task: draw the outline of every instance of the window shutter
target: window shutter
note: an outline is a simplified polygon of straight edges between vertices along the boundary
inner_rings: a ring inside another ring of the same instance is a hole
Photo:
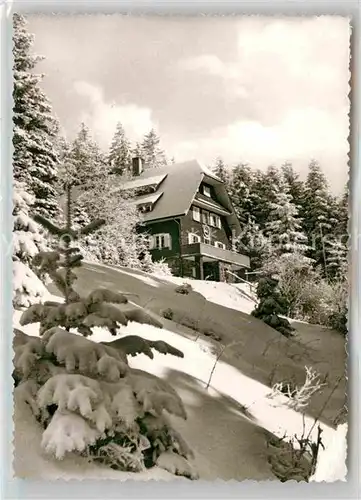
[[[155,239],[153,235],[149,235],[148,238],[148,246],[149,250],[150,250],[154,249],[155,245]]]
[[[164,235],[165,247],[171,249],[171,238],[170,234],[166,234]]]

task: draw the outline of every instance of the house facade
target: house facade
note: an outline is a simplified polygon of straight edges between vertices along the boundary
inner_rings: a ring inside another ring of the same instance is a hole
[[[234,251],[234,242],[241,230],[241,225],[236,216],[223,182],[210,171],[195,160],[171,165],[157,169],[144,169],[141,158],[133,158],[133,178],[123,185],[123,189],[131,193],[135,203],[142,213],[143,223],[141,230],[147,233],[150,251],[154,261],[163,259],[169,264],[175,275],[217,281],[232,281],[238,273],[250,267],[249,258]]]

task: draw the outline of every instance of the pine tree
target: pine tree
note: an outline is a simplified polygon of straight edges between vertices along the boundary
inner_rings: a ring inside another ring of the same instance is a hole
[[[343,281],[347,279],[348,271],[348,248],[341,239],[334,238],[331,240],[326,239],[325,244],[325,250],[327,258],[327,275],[329,279],[335,279],[339,281]]]
[[[326,236],[329,240],[334,235],[334,231],[337,225],[337,216],[335,213],[335,205],[331,196],[329,195],[327,181],[323,173],[319,164],[314,160],[310,162],[308,175],[306,180],[305,201],[305,210],[304,225],[309,241],[312,242],[312,248],[308,255],[315,261],[316,265],[320,265],[323,269],[327,276],[327,247],[325,241]]]
[[[14,130],[13,137],[14,152],[13,157],[13,165],[14,179],[24,183],[29,193],[35,195],[33,210],[46,216],[54,218],[58,217],[58,208],[56,200],[57,167],[58,159],[53,145],[57,130],[56,121],[52,114],[52,109],[40,85],[42,75],[34,74],[33,71],[37,63],[42,58],[32,54],[33,36],[26,31],[26,20],[22,15],[14,14],[13,19],[14,34],[13,39],[14,44],[13,51],[14,56],[13,117]]]
[[[241,254],[247,255],[250,259],[250,271],[253,272],[261,268],[263,264],[270,254],[270,242],[258,225],[253,217],[249,217],[247,222],[242,229],[242,231],[236,242],[236,251]]]
[[[288,188],[289,193],[292,197],[292,201],[296,206],[296,207],[300,214],[304,211],[305,193],[305,189],[304,182],[299,179],[299,175],[295,172],[291,163],[285,162],[281,167],[283,178]]]
[[[137,142],[136,142],[135,146],[132,151],[132,156],[135,157],[142,157],[142,147],[141,143]]]
[[[45,250],[46,246],[45,241],[40,232],[40,228],[36,222],[29,216],[30,208],[34,202],[34,197],[26,192],[25,185],[15,180],[13,192],[13,253],[12,257],[13,265],[13,306],[16,308],[23,307],[27,307],[40,301],[46,294],[46,290],[43,284],[31,269],[32,259],[40,250]]]
[[[110,172],[115,174],[122,175],[129,172],[131,168],[131,162],[132,158],[130,141],[126,137],[124,129],[120,121],[117,125],[115,134],[112,141],[108,157],[108,161],[110,166]]]
[[[257,288],[257,297],[259,298],[259,302],[255,309],[252,311],[252,315],[257,318],[258,318],[287,337],[292,336],[294,329],[286,319],[279,316],[287,313],[287,303],[281,294],[278,285],[278,280],[270,276],[265,276],[260,279]]]
[[[261,230],[264,230],[269,219],[272,208],[272,203],[276,203],[277,199],[277,194],[279,190],[282,179],[279,171],[275,166],[270,165],[265,173],[257,169],[254,173],[252,187],[252,214],[255,218],[256,222],[260,226]]]
[[[348,231],[349,213],[350,209],[349,204],[349,187],[347,182],[342,195],[337,203],[338,207],[338,220],[337,233],[342,236],[345,243],[348,239],[348,237],[349,229]]]
[[[44,428],[41,445],[45,452],[61,459],[68,453],[78,453],[89,461],[106,465],[114,469],[137,472],[156,465],[192,479],[198,478],[189,461],[192,457],[192,452],[182,438],[172,427],[164,411],[185,419],[186,413],[181,399],[168,383],[141,370],[131,369],[127,358],[141,353],[153,358],[153,350],[183,358],[182,352],[163,341],[150,341],[134,335],[123,336],[112,342],[93,342],[86,337],[90,336],[94,327],[107,328],[112,335],[117,335],[120,325],[126,326],[129,321],[148,324],[162,329],[162,323],[142,308],[129,306],[126,294],[111,291],[105,288],[95,290],[82,297],[74,288],[76,277],[74,270],[81,264],[82,257],[77,248],[71,246],[73,240],[80,236],[96,231],[105,221],[97,220],[77,232],[72,228],[70,185],[67,189],[67,224],[60,228],[41,216],[36,219],[64,243],[56,252],[39,252],[36,261],[40,272],[47,272],[64,296],[64,303],[50,301],[30,307],[21,316],[20,325],[40,322],[40,337],[29,337],[19,330],[14,331],[14,401],[27,402],[36,418]],[[80,335],[73,333],[75,328]]]
[[[90,130],[84,123],[81,123],[80,129],[70,148],[67,158],[66,168],[67,170],[67,175],[70,175],[74,185],[81,186],[84,190],[89,189],[96,184],[103,181],[109,173],[109,168],[107,164],[105,156],[101,151],[97,143],[92,137]]]
[[[215,175],[224,182],[227,188],[228,188],[230,180],[230,178],[229,173],[225,164],[222,158],[218,157],[217,157],[214,168],[211,168]]]
[[[303,233],[301,221],[298,216],[298,211],[293,202],[287,186],[285,182],[280,181],[276,191],[274,191],[275,201],[270,203],[270,212],[268,220],[265,225],[265,234],[269,239],[271,243],[271,252],[277,255],[281,255],[285,253],[294,253],[292,252],[305,253],[308,249],[307,240],[307,236]]]
[[[241,219],[245,218],[247,221],[249,217],[254,217],[254,194],[252,190],[253,189],[254,179],[251,168],[246,164],[238,164],[233,168],[228,191],[237,216]]]
[[[145,168],[156,168],[161,167],[166,165],[167,163],[166,157],[164,151],[159,147],[160,139],[153,128],[149,133],[145,135],[143,141],[141,145],[141,155],[144,160]]]

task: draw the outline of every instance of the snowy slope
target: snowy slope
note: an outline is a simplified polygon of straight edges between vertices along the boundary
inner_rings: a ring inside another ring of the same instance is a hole
[[[266,397],[270,390],[270,375],[284,377],[294,375],[301,380],[309,351],[309,344],[313,340],[310,325],[302,325],[308,341],[289,342],[273,330],[249,315],[250,300],[239,294],[237,289],[226,284],[191,281],[195,291],[186,297],[175,293],[175,286],[184,280],[154,277],[141,272],[121,270],[91,264],[79,271],[78,290],[83,291],[102,286],[135,294],[134,301],[158,313],[171,306],[178,321],[163,320],[165,328],[161,330],[145,325],[130,323],[121,333],[137,334],[150,339],[163,339],[183,351],[184,359],[156,354],[153,361],[143,355],[131,359],[131,365],[167,379],[179,393],[184,401],[189,417],[186,422],[172,421],[194,448],[201,479],[270,479],[274,477],[267,462],[263,428],[279,436],[301,434],[303,424],[301,415],[283,406],[276,406]],[[222,335],[222,343],[215,342],[180,322],[182,315],[188,323],[201,329],[206,325]],[[54,470],[48,474],[76,475],[72,457],[64,461],[61,466],[53,463]],[[332,450],[337,440],[335,430],[324,422],[324,441]],[[233,344],[223,354],[214,371],[209,390],[205,389],[217,355],[226,344]],[[319,472],[316,479],[321,481],[327,469],[328,479],[333,472],[325,464],[329,463],[326,454],[322,458],[323,473]],[[114,340],[109,334],[98,328],[93,337],[97,341]],[[332,337],[331,348],[335,351],[331,362],[342,357],[336,337]],[[342,405],[342,399],[340,395],[332,400],[332,418]],[[25,453],[21,463],[22,470],[27,471],[27,461],[31,464],[32,457]],[[312,355],[322,356],[323,351],[313,344]],[[97,474],[97,470],[89,469],[88,464],[83,474]],[[313,421],[310,415],[306,420],[306,428],[311,428]],[[28,333],[37,334],[32,326],[22,329]],[[125,478],[122,474],[112,471],[110,477]],[[328,369],[327,361],[320,359],[318,365]],[[99,474],[103,478],[107,471],[102,470]],[[343,477],[343,472],[339,470],[338,480]],[[14,319],[16,324],[19,315],[17,312]],[[157,476],[160,471],[151,471]],[[326,354],[330,355],[330,346]]]

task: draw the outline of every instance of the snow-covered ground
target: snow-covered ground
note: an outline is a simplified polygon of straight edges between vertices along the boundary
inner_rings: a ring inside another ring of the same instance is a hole
[[[132,322],[122,329],[122,334],[136,334],[152,340],[162,339],[184,352],[184,358],[176,358],[155,353],[153,361],[142,354],[130,360],[131,366],[145,370],[164,378],[178,391],[184,402],[189,418],[184,422],[172,417],[173,424],[191,445],[195,452],[196,465],[202,479],[275,479],[268,464],[264,429],[280,437],[285,435],[301,437],[304,423],[301,414],[267,398],[271,388],[265,382],[265,374],[276,362],[285,364],[290,371],[296,368],[295,361],[287,357],[289,352],[281,359],[286,340],[249,315],[255,303],[241,293],[237,287],[221,283],[190,280],[194,291],[192,297],[175,294],[174,287],[186,281],[180,278],[154,277],[143,273],[92,265],[84,269],[79,276],[79,290],[102,285],[137,294],[140,303],[149,302],[149,308],[156,312],[172,303],[186,309],[189,317],[196,317],[202,302],[198,295],[207,301],[206,321],[216,331],[220,320],[224,331],[228,334],[222,344],[216,343],[176,322],[163,319],[164,330]],[[45,471],[42,478],[65,477],[70,478],[97,477],[125,479],[132,476],[136,479],[174,479],[168,473],[156,469],[143,476],[116,472],[84,464],[81,459],[72,456],[59,463],[44,458],[39,446],[41,430],[23,408],[18,408],[15,417],[16,426],[15,443],[17,450],[15,464],[19,476],[39,475],[39,470]],[[323,422],[323,439],[326,449],[321,454],[314,481],[344,480],[346,473],[344,462],[346,425],[337,430]],[[91,339],[97,341],[115,340],[106,332],[98,328]],[[218,362],[212,376],[210,387],[206,389],[217,355],[226,344],[236,344],[227,348]],[[36,324],[21,328],[27,333],[37,335]],[[306,432],[313,426],[314,419],[307,415],[305,420]],[[321,356],[324,350],[313,347],[312,353]],[[18,325],[19,313],[14,312],[14,326]],[[341,344],[333,339],[333,350],[337,350]],[[305,367],[301,358],[299,370]],[[342,357],[340,352],[334,352],[334,356]],[[216,318],[211,318],[212,310]],[[316,435],[316,427],[311,434]]]

